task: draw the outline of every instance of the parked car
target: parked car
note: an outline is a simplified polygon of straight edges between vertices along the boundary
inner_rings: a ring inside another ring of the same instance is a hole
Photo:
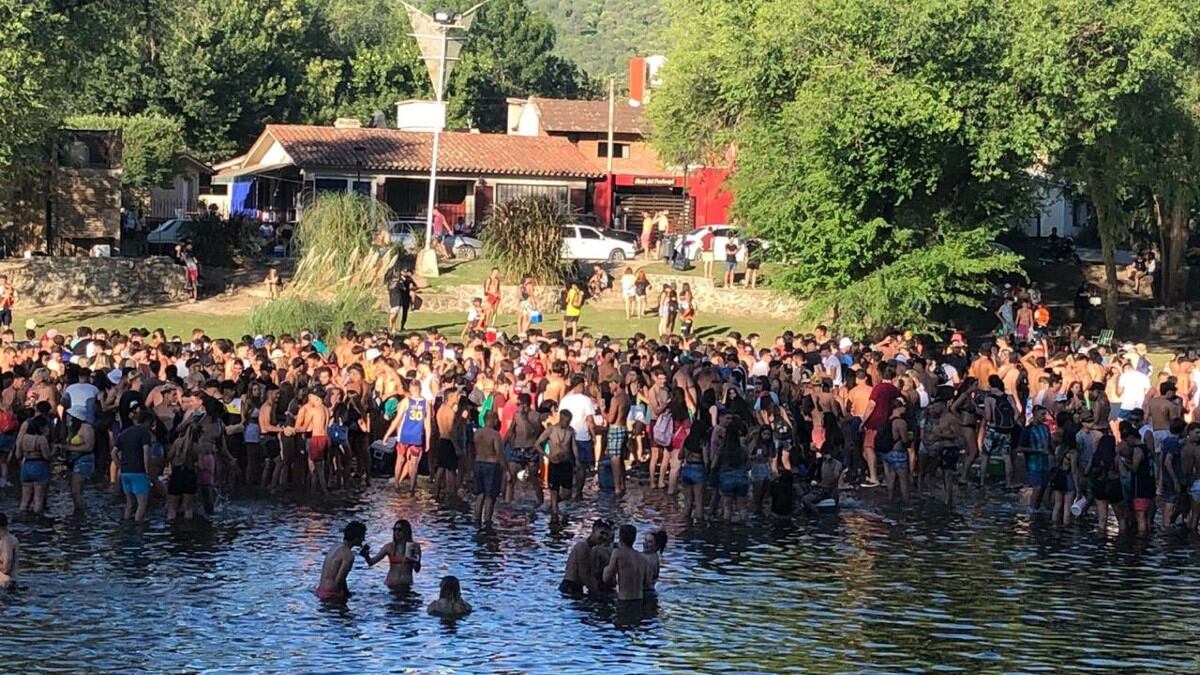
[[[422,220],[407,219],[388,222],[390,240],[393,245],[401,246],[407,253],[415,253],[417,249],[417,243],[424,241],[426,230],[426,222]],[[456,258],[471,260],[477,259],[482,255],[483,243],[477,238],[461,235],[456,235],[452,251]]]
[[[715,224],[696,228],[683,235],[684,257],[689,260],[698,261],[701,256],[701,241],[707,232],[712,232],[714,237],[713,244],[714,258],[719,261],[724,259],[724,252],[726,244],[731,237],[738,237],[739,228],[735,225]],[[745,261],[746,253],[744,245],[737,254],[737,261]],[[769,248],[769,242],[758,240],[764,249]]]
[[[595,261],[604,260],[619,262],[635,258],[637,253],[637,247],[628,241],[612,236],[610,232],[586,225],[567,225],[562,227],[563,245],[563,258],[567,260],[584,261]]]
[[[189,219],[169,219],[147,234],[146,241],[148,250],[153,253],[164,253],[166,249],[173,247],[186,239],[193,239],[197,236],[199,223]]]

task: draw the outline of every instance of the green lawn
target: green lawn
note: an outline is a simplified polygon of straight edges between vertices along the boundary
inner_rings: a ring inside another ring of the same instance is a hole
[[[40,324],[39,332],[52,327],[62,332],[73,332],[79,326],[115,328],[125,331],[132,327],[154,329],[162,327],[169,336],[178,335],[187,340],[194,328],[203,328],[209,336],[236,339],[248,332],[248,317],[210,314],[171,308],[157,310],[118,312],[102,309],[66,310],[49,316],[17,312],[14,326],[21,330],[27,318],[35,318]],[[639,332],[652,336],[657,330],[657,317],[626,320],[623,310],[584,308],[580,332],[624,338]],[[723,335],[731,331],[738,331],[744,335],[754,332],[770,337],[796,326],[783,320],[759,319],[742,317],[732,320],[700,314],[695,329],[700,336]],[[465,314],[414,312],[410,317],[408,329],[421,330],[433,327],[456,338],[465,320]],[[561,315],[548,315],[542,330],[553,331],[561,330]],[[500,315],[499,328],[509,332],[515,328],[516,315]]]
[[[27,319],[34,318],[39,324],[39,332],[53,327],[64,333],[74,332],[77,327],[84,325],[94,328],[120,329],[123,333],[133,327],[151,329],[161,328],[170,336],[177,335],[189,340],[193,329],[203,328],[209,335],[237,339],[247,332],[248,316],[222,315],[190,311],[173,308],[123,311],[100,307],[93,309],[72,309],[57,311],[51,314],[17,311],[14,316],[14,326],[19,336]]]

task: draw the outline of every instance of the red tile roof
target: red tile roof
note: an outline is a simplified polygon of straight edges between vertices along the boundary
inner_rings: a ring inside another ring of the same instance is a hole
[[[430,169],[433,135],[426,132],[411,132],[387,129],[289,125],[268,125],[265,132],[277,141],[299,167],[355,168],[360,159],[364,170],[426,172]],[[533,137],[444,131],[441,135],[438,172],[499,175],[586,178],[599,177],[602,172],[567,139],[552,137]],[[355,151],[356,146],[363,148],[361,154]]]
[[[547,132],[588,133],[607,133],[608,125],[608,102],[604,101],[556,99],[534,97],[530,100],[536,105],[540,114],[542,128]],[[631,106],[626,102],[618,101],[614,108],[614,133],[648,135],[649,127],[643,113],[643,108]]]

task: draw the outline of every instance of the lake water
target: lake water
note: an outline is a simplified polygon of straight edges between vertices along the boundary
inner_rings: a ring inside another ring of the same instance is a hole
[[[428,499],[401,499],[382,485],[360,497],[322,502],[247,497],[224,505],[213,524],[166,525],[160,520],[142,528],[118,522],[119,510],[96,495],[93,512],[80,522],[67,516],[18,520],[12,529],[22,541],[21,591],[0,595],[4,671],[323,672],[584,672],[608,666],[614,672],[1050,671],[1112,669],[1149,672],[1198,672],[1196,607],[1200,607],[1196,540],[1161,536],[1145,541],[1104,541],[1078,530],[1054,531],[1013,505],[970,502],[953,512],[932,504],[906,514],[872,505],[850,505],[837,515],[779,525],[681,530],[674,519],[678,510],[659,495],[631,495],[618,510],[608,496],[577,507],[566,529],[549,528],[547,515],[501,508],[494,533],[477,534],[465,512],[441,510]],[[555,591],[569,547],[596,513],[644,526],[663,526],[671,533],[656,616],[633,626],[615,626],[612,608],[564,599]],[[350,517],[365,521],[373,548],[386,542],[396,517],[409,518],[423,547],[424,567],[411,597],[394,597],[385,587],[386,562],[368,570],[359,562],[349,578],[355,595],[346,607],[323,606],[312,594],[323,555]],[[458,575],[475,614],[453,624],[424,613],[444,574]],[[59,484],[51,497],[55,515],[68,508]],[[0,508],[11,514],[16,507],[11,488],[0,499]]]

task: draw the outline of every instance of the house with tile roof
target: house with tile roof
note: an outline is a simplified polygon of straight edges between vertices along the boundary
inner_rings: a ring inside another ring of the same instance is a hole
[[[609,144],[609,103],[604,100],[572,100],[531,97],[527,99],[508,99],[507,132],[515,136],[560,138],[570,141],[605,177],[594,185],[593,203],[595,212],[601,222],[626,229],[637,229],[641,223],[641,213],[667,211],[672,230],[685,230],[697,225],[725,222],[729,198],[723,187],[726,172],[719,169],[671,166],[663,162],[648,140],[650,129],[642,101],[634,98],[616,101],[613,107],[611,158]]]
[[[361,192],[387,203],[401,219],[423,219],[427,201],[433,139],[432,132],[362,127],[344,122],[334,126],[268,125],[241,160],[225,167],[212,180],[229,185],[230,213],[245,212],[269,222],[292,222],[298,219],[306,197],[321,192]],[[528,195],[547,195],[578,212],[589,212],[592,182],[602,179],[602,172],[566,139],[443,131],[440,142],[436,206],[450,222],[480,223],[493,205]]]

